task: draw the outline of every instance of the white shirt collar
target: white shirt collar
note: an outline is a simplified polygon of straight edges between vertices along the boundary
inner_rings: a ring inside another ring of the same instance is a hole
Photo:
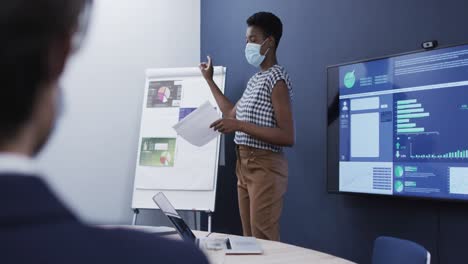
[[[0,174],[11,173],[17,174],[36,175],[38,172],[36,162],[32,159],[26,156],[15,154],[0,153]]]

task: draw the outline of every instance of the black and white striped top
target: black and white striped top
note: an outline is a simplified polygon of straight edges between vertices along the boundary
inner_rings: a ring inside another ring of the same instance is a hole
[[[251,77],[244,92],[242,97],[237,105],[236,116],[238,120],[244,121],[265,127],[277,127],[277,123],[271,98],[273,89],[276,83],[280,80],[284,80],[288,87],[290,99],[292,100],[292,86],[288,74],[282,66],[278,65],[275,65],[266,71],[258,73]],[[256,139],[245,133],[237,131],[234,140],[237,145],[244,145],[256,148],[270,150],[276,152],[281,152],[283,148]]]

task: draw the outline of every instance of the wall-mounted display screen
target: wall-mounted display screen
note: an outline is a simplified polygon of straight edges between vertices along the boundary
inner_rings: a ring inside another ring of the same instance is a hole
[[[428,198],[468,200],[468,44],[451,47],[329,67],[328,75],[328,191],[419,197]]]

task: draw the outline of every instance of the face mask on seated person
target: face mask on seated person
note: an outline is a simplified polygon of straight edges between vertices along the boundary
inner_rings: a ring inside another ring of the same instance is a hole
[[[249,64],[253,65],[255,67],[259,67],[261,64],[265,59],[266,55],[270,49],[269,47],[263,56],[260,52],[262,46],[263,46],[266,41],[266,38],[265,40],[262,44],[252,43],[248,43],[246,44],[245,53],[246,58]]]

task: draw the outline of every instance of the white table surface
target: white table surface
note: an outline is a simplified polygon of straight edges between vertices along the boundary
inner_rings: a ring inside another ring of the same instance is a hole
[[[352,264],[353,262],[324,253],[317,251],[296,246],[283,243],[258,239],[259,242],[264,252],[262,255],[226,255],[224,251],[220,250],[216,251],[208,250],[203,250],[212,264],[283,264]],[[114,225],[104,225],[98,227],[107,228],[120,228],[136,230],[161,235],[171,239],[180,239],[180,236],[176,233],[174,228],[161,226],[160,227],[148,226]],[[208,237],[219,238],[225,238],[231,235],[213,233]],[[208,232],[202,231],[193,231],[197,237],[204,237],[208,235]]]

